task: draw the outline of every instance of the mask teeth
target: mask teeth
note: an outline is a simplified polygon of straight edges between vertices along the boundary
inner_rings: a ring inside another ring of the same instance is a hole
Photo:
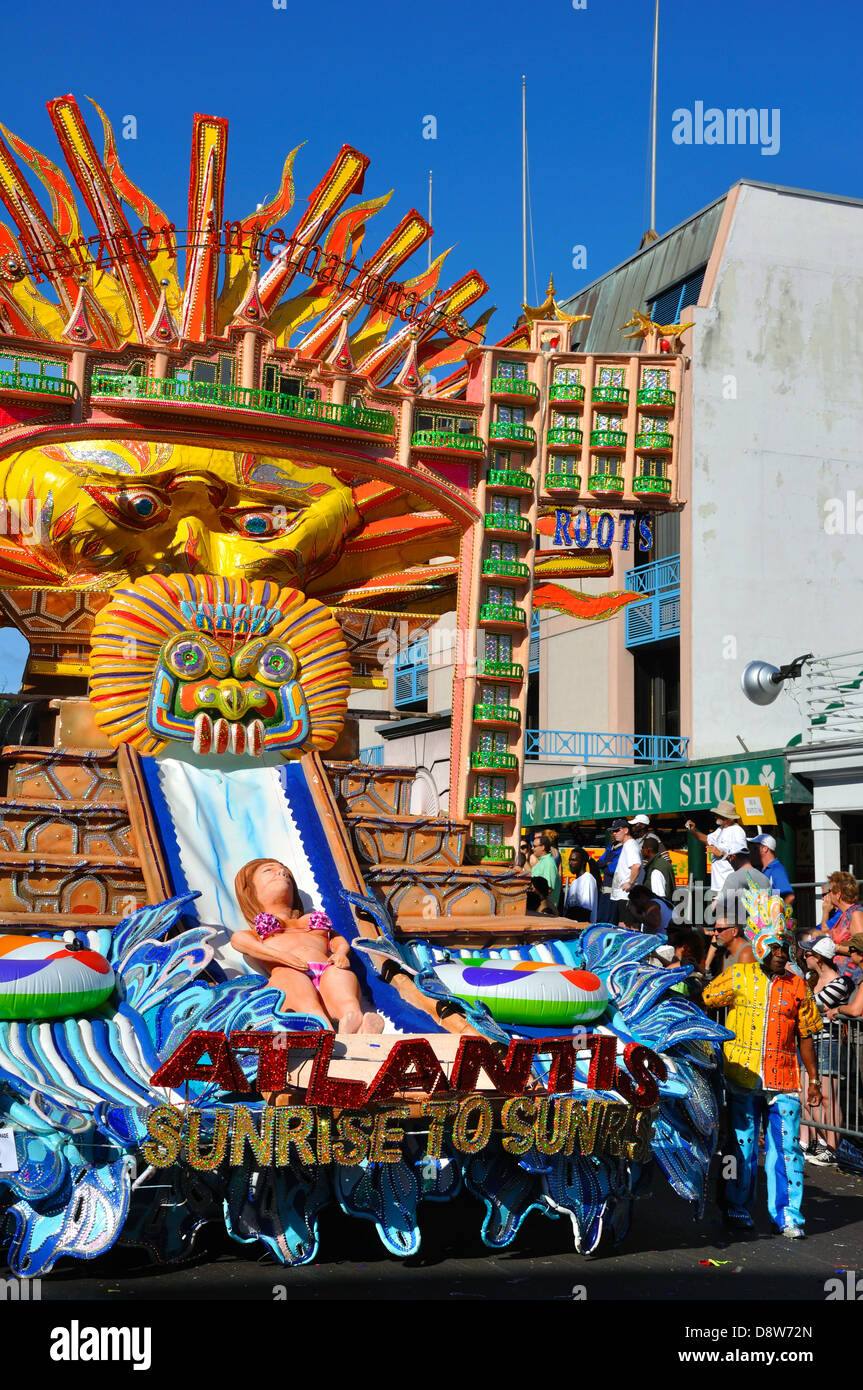
[[[195,730],[193,742],[193,750],[196,755],[206,755],[211,751],[213,740],[213,726],[211,718],[207,713],[202,711],[196,716],[194,726]]]
[[[247,731],[247,751],[252,755],[256,757],[261,756],[264,744],[264,727],[261,720],[256,719],[250,722]]]
[[[244,754],[246,747],[246,731],[244,727],[241,723],[235,722],[231,724],[230,732],[231,744],[231,752],[236,755]]]
[[[231,741],[230,728],[227,720],[223,718],[218,718],[213,725],[213,751],[218,754],[224,754],[228,750]]]

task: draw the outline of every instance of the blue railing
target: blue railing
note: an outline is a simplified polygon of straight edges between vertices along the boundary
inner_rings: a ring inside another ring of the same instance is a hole
[[[680,632],[680,555],[675,555],[631,571],[626,576],[626,591],[644,596],[643,601],[630,603],[626,610],[626,646],[629,648],[677,636]]]
[[[372,766],[382,766],[384,749],[383,744],[358,749],[358,760],[362,763]]]
[[[535,759],[566,759],[584,763],[613,761],[656,764],[687,761],[689,738],[660,735],[617,734],[588,731],[525,730],[525,757]]]

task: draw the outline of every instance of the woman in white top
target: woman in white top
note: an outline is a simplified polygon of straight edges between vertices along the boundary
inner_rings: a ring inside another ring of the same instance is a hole
[[[708,835],[698,830],[691,820],[686,822],[686,829],[711,850],[711,889],[719,893],[733,868],[729,860],[730,856],[739,852],[745,852],[748,848],[745,833],[739,822],[739,816],[734,803],[728,800],[720,800],[712,812],[716,817],[717,829]]]
[[[570,851],[569,864],[572,877],[568,886],[564,906],[564,915],[574,920],[586,923],[595,924],[597,917],[598,891],[596,879],[588,868],[588,856],[582,847],[575,847]]]

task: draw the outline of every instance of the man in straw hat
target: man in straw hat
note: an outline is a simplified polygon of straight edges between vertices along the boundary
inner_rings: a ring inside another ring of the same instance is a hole
[[[788,918],[781,899],[754,886],[746,892],[747,932],[756,958],[753,964],[734,964],[704,988],[704,1009],[730,1008],[725,1025],[735,1036],[724,1044],[724,1070],[728,1107],[731,1166],[724,1193],[727,1222],[736,1228],[753,1229],[751,1208],[755,1193],[758,1167],[758,1134],[765,1120],[768,1205],[771,1217],[785,1236],[796,1240],[804,1236],[802,1208],[804,1157],[799,1141],[801,1114],[798,1050],[809,1079],[807,1103],[811,1109],[823,1105],[813,1039],[823,1026],[811,991],[802,978],[788,970],[789,954]]]
[[[740,823],[738,812],[732,801],[720,800],[711,812],[716,817],[717,829],[708,835],[698,830],[692,820],[686,821],[686,829],[711,850],[711,889],[718,893],[722,890],[726,879],[732,871],[730,856],[739,852],[746,852],[748,848],[745,833]]]

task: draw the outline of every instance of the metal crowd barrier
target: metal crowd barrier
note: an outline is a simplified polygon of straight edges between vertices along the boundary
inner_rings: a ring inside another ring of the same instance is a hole
[[[805,1107],[803,1123],[814,1129],[831,1132],[859,1141],[863,1141],[863,1018],[825,1020],[825,1028],[816,1041],[824,1104],[815,1111],[808,1112]]]

